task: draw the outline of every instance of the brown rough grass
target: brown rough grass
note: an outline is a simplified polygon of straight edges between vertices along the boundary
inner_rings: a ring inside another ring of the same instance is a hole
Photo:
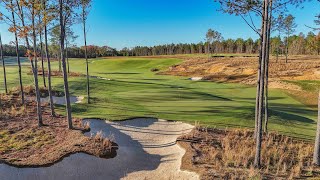
[[[66,118],[60,115],[56,117],[51,117],[48,108],[44,105],[42,105],[44,127],[38,127],[37,123],[36,108],[35,102],[28,102],[24,105],[20,105],[20,97],[14,93],[11,95],[1,95],[0,132],[0,161],[15,166],[22,167],[26,166],[34,167],[50,165],[60,160],[64,157],[74,153],[81,152],[97,156],[99,157],[110,158],[114,157],[116,154],[117,145],[108,139],[103,137],[101,133],[101,138],[89,137],[85,136],[83,133],[90,130],[89,124],[82,124],[81,119],[73,119],[74,129],[70,130],[68,128]]]
[[[258,57],[224,57],[210,58],[210,59],[202,57],[187,57],[181,56],[185,61],[181,64],[170,67],[168,71],[161,73],[163,74],[167,74],[183,76],[203,76],[205,79],[226,82],[239,82],[245,84],[255,84],[257,79]],[[270,77],[270,81],[283,80],[316,80],[320,79],[320,56],[290,56],[287,64],[284,57],[280,57],[277,63],[275,57],[271,57],[269,69]]]
[[[320,169],[312,165],[313,144],[305,141],[296,140],[289,137],[273,133],[265,134],[263,139],[262,150],[262,168],[256,171],[253,166],[255,151],[255,144],[252,131],[240,129],[230,130],[224,130],[201,128],[198,127],[191,133],[180,138],[179,144],[188,151],[183,158],[182,169],[190,170],[197,172],[201,175],[201,179],[304,179],[314,177],[320,178]]]

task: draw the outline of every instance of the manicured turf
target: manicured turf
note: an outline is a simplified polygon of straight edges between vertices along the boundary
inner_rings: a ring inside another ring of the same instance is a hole
[[[178,120],[193,123],[197,120],[200,124],[215,127],[253,127],[254,121],[255,88],[238,84],[231,84],[208,82],[196,82],[188,80],[187,77],[179,77],[160,75],[150,71],[153,68],[165,69],[169,66],[182,62],[178,59],[148,58],[117,58],[113,59],[95,59],[90,61],[90,75],[112,79],[110,81],[101,79],[97,79],[91,78],[91,86],[92,104],[88,105],[84,103],[82,104],[73,105],[74,116],[86,118],[99,118],[111,120],[121,120],[136,117],[155,117],[170,120]],[[313,109],[309,108],[290,97],[280,90],[270,90],[270,106],[271,110],[270,125],[270,129],[301,138],[312,139],[315,133],[315,123],[317,112]],[[70,80],[71,93],[75,95],[86,95],[85,77],[73,77],[68,80]],[[75,59],[70,62],[71,71],[85,73],[85,60]],[[16,67],[8,67],[9,78],[10,86],[16,86],[18,83]],[[62,78],[53,78],[54,89],[63,90]],[[32,83],[32,76],[24,76],[24,83]],[[25,73],[30,70],[23,66],[23,72]],[[57,63],[54,63],[54,68],[57,69]],[[60,111],[63,112],[63,107],[59,107]],[[2,85],[2,77],[0,82]]]

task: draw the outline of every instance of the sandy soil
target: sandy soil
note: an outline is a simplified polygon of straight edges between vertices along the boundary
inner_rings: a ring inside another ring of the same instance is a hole
[[[208,59],[203,57],[181,57],[185,61],[181,64],[170,67],[168,71],[161,73],[164,74],[194,77],[203,77],[204,80],[212,80],[220,82],[234,82],[252,85],[256,84],[257,79],[258,57],[221,57]],[[282,56],[277,63],[275,57],[271,57],[269,69],[269,78],[272,83],[270,83],[270,88],[289,89],[288,84],[283,84],[279,81],[286,80],[316,80],[320,79],[320,56],[289,56],[289,60],[287,64]],[[297,90],[297,86],[291,85],[294,90]]]
[[[81,153],[75,154],[62,160],[62,161],[49,167],[43,168],[26,168],[20,169],[0,164],[0,179],[14,180],[19,179],[33,180],[42,179],[62,180],[67,179],[87,180],[88,179],[102,180],[133,179],[146,179],[150,180],[169,179],[185,180],[194,179],[200,179],[196,173],[180,170],[181,160],[186,151],[176,144],[176,138],[183,134],[188,133],[192,130],[193,126],[179,122],[170,122],[162,120],[146,118],[145,120],[140,118],[131,120],[118,122],[112,122],[100,120],[85,120],[90,122],[91,131],[94,135],[97,132],[102,131],[106,137],[115,141],[119,146],[116,157],[111,159],[103,159]]]

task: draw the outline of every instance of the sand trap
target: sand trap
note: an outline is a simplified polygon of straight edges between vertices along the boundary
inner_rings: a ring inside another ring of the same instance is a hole
[[[113,79],[111,79],[98,76],[90,76],[90,78],[99,79],[110,81]]]
[[[83,96],[70,96],[70,103],[74,104],[81,103],[84,98]],[[53,96],[53,100],[54,104],[63,105],[65,105],[66,104],[65,99],[65,97],[57,97]],[[45,97],[47,98],[41,98],[41,101],[44,102],[49,102],[49,97]]]
[[[203,79],[203,77],[191,77],[190,80],[195,81],[199,81]]]
[[[59,105],[64,105],[66,104],[64,95],[63,97],[59,97],[53,96],[53,103]],[[75,104],[80,103],[83,101],[84,97],[82,96],[70,96],[70,103],[72,104],[77,103]],[[41,98],[41,103],[49,103],[49,97],[45,97],[47,98]],[[36,100],[35,99],[35,97],[27,97],[27,100],[32,101]]]
[[[66,158],[60,162],[52,166],[44,168],[25,168],[21,169],[8,166],[0,163],[0,179],[14,180],[19,179],[33,180],[48,179],[56,180],[73,179],[81,179],[85,180],[90,179],[101,180],[134,179],[146,179],[150,180],[169,179],[182,180],[199,179],[199,176],[195,173],[180,170],[181,160],[186,150],[179,147],[176,143],[176,138],[182,134],[190,132],[193,126],[179,122],[171,122],[155,119],[140,119],[142,118],[119,122],[113,122],[98,120],[88,120],[91,125],[91,133],[95,133],[101,130],[107,137],[111,134],[115,137],[115,141],[119,146],[118,155],[112,159],[103,159],[81,153],[76,154]]]

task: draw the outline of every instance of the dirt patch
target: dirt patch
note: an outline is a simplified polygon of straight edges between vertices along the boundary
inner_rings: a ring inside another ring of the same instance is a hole
[[[178,143],[187,151],[182,160],[182,169],[194,171],[201,175],[201,179],[268,179],[305,179],[313,177],[320,178],[320,168],[312,166],[312,162],[313,144],[303,141],[293,139],[285,136],[272,133],[266,134],[264,136],[262,147],[262,168],[259,170],[255,170],[252,165],[254,160],[255,150],[255,144],[252,131],[246,130],[224,130],[201,128],[197,128],[189,134],[181,137]]]
[[[29,167],[48,166],[60,160],[64,157],[74,153],[82,152],[99,157],[110,158],[114,157],[116,154],[117,145],[109,139],[104,138],[98,134],[93,137],[88,137],[82,134],[90,129],[88,124],[83,125],[81,119],[73,119],[74,129],[70,130],[67,127],[67,121],[65,117],[60,115],[53,117],[50,116],[49,108],[43,104],[42,106],[44,126],[38,127],[37,123],[36,106],[35,102],[28,102],[24,105],[20,105],[20,97],[16,95],[2,95],[1,99],[0,132],[0,162],[19,167]]]

